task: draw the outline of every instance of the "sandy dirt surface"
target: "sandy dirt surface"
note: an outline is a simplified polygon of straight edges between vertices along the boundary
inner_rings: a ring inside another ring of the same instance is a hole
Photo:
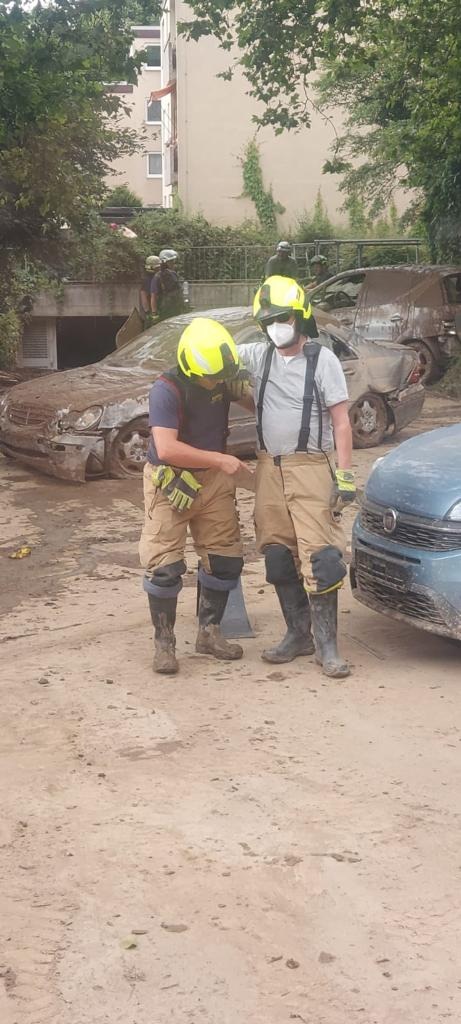
[[[276,669],[259,660],[263,646],[282,633],[280,613],[252,547],[252,497],[241,491],[239,501],[249,556],[243,581],[247,605],[256,634],[240,663],[220,663],[194,654],[194,557],[181,600],[178,635],[182,674],[170,681],[152,675],[150,626],[136,557],[141,515],[140,485],[116,480],[69,487],[1,459],[1,619],[0,1024],[202,1024],[424,1024],[461,1019],[460,923],[461,919],[461,665],[459,649],[444,640],[385,619],[355,603],[347,588],[341,596],[341,643],[355,674],[342,683],[327,680],[310,658]],[[402,436],[457,418],[456,404],[432,398],[421,420]],[[379,451],[354,456],[361,483]],[[32,556],[16,562],[6,556],[27,540]]]

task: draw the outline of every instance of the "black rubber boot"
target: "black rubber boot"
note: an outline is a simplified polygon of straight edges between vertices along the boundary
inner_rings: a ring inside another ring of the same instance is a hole
[[[302,581],[298,579],[298,581],[274,585],[287,626],[287,632],[279,644],[262,652],[262,657],[265,661],[276,664],[289,662],[300,656],[306,656],[314,654],[315,648],[311,632],[311,621],[309,601]]]
[[[149,606],[154,630],[154,639],[155,647],[153,663],[153,669],[155,673],[172,675],[177,673],[179,668],[175,653],[176,641],[174,631],[176,616],[177,598],[160,598],[148,593]]]
[[[199,612],[199,629],[196,644],[196,652],[203,654],[208,654],[222,660],[236,660],[242,658],[243,652],[241,645],[228,643],[221,634],[220,625],[228,601],[229,591],[208,589],[202,585],[200,589]]]
[[[337,649],[337,620],[338,590],[323,594],[310,594],[309,598],[311,610],[312,625],[315,641],[317,662],[321,664],[325,675],[335,678],[344,678],[350,675],[350,667],[340,656]]]

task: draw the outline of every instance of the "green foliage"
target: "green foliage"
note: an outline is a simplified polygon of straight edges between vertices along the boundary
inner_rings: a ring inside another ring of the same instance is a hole
[[[397,185],[417,193],[421,218],[429,238],[432,258],[453,260],[461,258],[461,5],[457,0],[319,0],[251,0],[187,0],[193,17],[182,29],[188,38],[216,35],[225,51],[237,45],[238,60],[249,84],[250,95],[263,105],[263,113],[255,119],[280,131],[289,128],[307,128],[310,123],[310,81],[322,70],[320,101],[342,107],[347,116],[346,129],[325,169],[342,175],[345,194],[360,196],[374,219],[387,207]]]
[[[319,189],[312,212],[304,211],[299,218],[295,233],[296,241],[303,242],[309,242],[318,239],[340,238],[342,233],[342,229],[339,225],[333,226]]]
[[[461,399],[461,355],[452,360],[450,365],[442,380],[437,385],[437,391],[441,391],[445,394],[455,399]]]
[[[140,280],[146,256],[159,253],[162,248],[175,248],[179,254],[179,268],[185,279],[239,279],[242,262],[241,258],[244,247],[258,247],[250,259],[254,259],[256,270],[246,262],[247,276],[259,276],[261,262],[265,260],[268,248],[274,240],[259,226],[249,221],[235,227],[222,227],[210,224],[202,215],[188,217],[176,209],[138,214],[129,224],[138,237],[133,240],[124,238],[121,234],[112,230],[99,216],[94,215],[88,225],[81,231],[66,232],[66,237],[55,254],[48,248],[47,257],[57,276],[96,283]]]
[[[277,226],[277,214],[285,213],[285,208],[278,202],[274,200],[272,188],[265,189],[259,148],[254,138],[246,146],[243,158],[241,159],[243,176],[243,195],[251,200],[254,204],[259,221],[262,227],[275,234]]]
[[[47,5],[0,2],[0,233],[4,242],[29,247],[45,237],[57,236],[63,220],[75,227],[83,225],[90,209],[101,202],[105,191],[104,178],[116,158],[135,149],[138,144],[134,132],[120,127],[117,118],[124,106],[120,97],[107,93],[107,83],[122,80],[135,83],[143,53],[130,55],[131,33],[125,0],[53,0]]]
[[[142,207],[142,200],[133,191],[132,192],[127,184],[121,184],[110,191],[105,197],[103,206],[112,207],[125,207],[134,209]]]
[[[51,0],[47,3],[0,2],[0,364],[8,365],[14,357],[24,315],[22,308],[24,294],[34,293],[40,282],[51,284],[45,261],[58,270],[65,262],[70,233],[62,231],[63,221],[82,234],[91,222],[91,211],[100,206],[107,190],[104,179],[116,158],[137,148],[135,133],[121,128],[118,119],[124,105],[120,98],[107,92],[107,83],[118,81],[134,82],[144,54],[130,54],[132,20],[159,20],[159,2],[130,3],[123,0]]]
[[[10,250],[6,250],[2,253],[0,281],[0,369],[8,369],[14,365],[16,355],[24,324],[32,307],[34,295],[42,288],[53,288],[53,283],[47,268],[37,260],[22,257]]]
[[[15,358],[21,337],[22,331],[21,320],[18,313],[11,309],[4,312],[0,313],[0,369],[8,369],[14,366]]]

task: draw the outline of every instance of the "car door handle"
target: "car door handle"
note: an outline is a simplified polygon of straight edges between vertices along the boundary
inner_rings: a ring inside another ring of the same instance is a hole
[[[355,375],[355,369],[349,368],[343,368],[344,375],[346,376],[350,376]]]
[[[403,317],[397,314],[395,315],[394,315],[390,318],[391,322],[397,323],[395,322],[402,322],[403,318]]]
[[[342,319],[341,321],[343,325],[349,326],[353,324],[353,320],[351,319]]]

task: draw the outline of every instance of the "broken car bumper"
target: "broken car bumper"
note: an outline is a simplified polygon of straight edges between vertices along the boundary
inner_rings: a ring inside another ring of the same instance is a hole
[[[399,431],[419,416],[423,407],[426,393],[422,384],[413,384],[399,392],[397,396],[389,399],[389,403],[395,425],[395,430]]]
[[[76,482],[84,482],[87,475],[98,475],[104,472],[105,445],[103,436],[96,434],[73,434],[69,433],[55,434],[49,437],[40,436],[31,430],[15,429],[9,425],[6,429],[0,429],[0,451],[24,464],[60,479]]]

